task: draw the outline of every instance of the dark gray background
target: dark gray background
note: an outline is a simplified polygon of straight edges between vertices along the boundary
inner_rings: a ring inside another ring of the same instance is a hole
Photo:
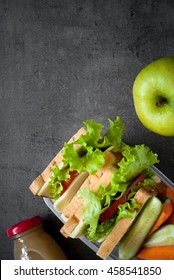
[[[41,215],[44,220],[45,229],[61,244],[70,259],[96,259],[95,255],[82,245],[80,241],[66,240],[58,234],[61,224],[48,209],[42,199],[33,197],[27,188],[34,179],[47,165],[60,149],[63,143],[71,137],[82,125],[83,120],[92,118],[106,125],[108,118],[114,119],[118,114],[127,127],[123,140],[129,144],[137,144],[144,143],[148,145],[159,154],[160,162],[157,166],[174,182],[174,137],[164,137],[154,134],[143,127],[135,114],[132,96],[132,85],[137,74],[145,65],[161,56],[174,56],[174,1],[153,1],[149,0],[137,1],[115,1],[105,0],[96,1],[22,0],[14,1],[0,0],[0,102],[1,106],[0,117],[0,191],[0,215],[1,219],[0,234],[0,259],[13,259],[13,251],[12,241],[6,237],[6,229],[17,222],[35,215]]]

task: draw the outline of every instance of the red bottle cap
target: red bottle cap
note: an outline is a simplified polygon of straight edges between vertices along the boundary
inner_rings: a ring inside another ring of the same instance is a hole
[[[7,229],[7,235],[8,237],[12,237],[20,233],[30,229],[42,223],[42,218],[39,216],[34,216],[34,217],[27,219],[18,223]]]

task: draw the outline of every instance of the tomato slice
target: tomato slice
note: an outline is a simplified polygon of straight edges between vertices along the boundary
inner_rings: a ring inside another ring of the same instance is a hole
[[[61,195],[65,192],[72,182],[78,173],[77,171],[70,171],[69,175],[70,173],[70,178],[68,180],[64,181],[62,181],[63,191],[62,189]]]
[[[129,193],[131,192],[131,188],[138,185],[139,182],[143,182],[145,178],[145,176],[143,175],[141,175],[130,185],[122,196],[122,197],[117,200],[114,201],[104,212],[100,215],[99,222],[104,222],[109,220],[114,214],[118,209],[118,206],[121,204],[125,203],[127,201]]]

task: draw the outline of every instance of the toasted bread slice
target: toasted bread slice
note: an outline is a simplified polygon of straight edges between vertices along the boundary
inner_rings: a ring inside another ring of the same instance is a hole
[[[75,216],[70,216],[72,217],[68,220],[67,221],[63,227],[62,227],[60,231],[63,236],[67,238],[70,236],[70,235],[78,225],[79,223],[79,219],[74,215]]]
[[[63,168],[62,161],[63,159],[62,150],[61,150],[48,165],[45,169],[32,183],[29,187],[29,188],[34,195],[38,195],[48,197],[50,197],[50,193],[49,189],[43,184],[50,182],[49,181],[51,174],[51,170],[56,164],[61,168]],[[67,142],[70,143],[75,142],[80,136],[86,134],[86,128],[84,127],[80,128],[75,135],[71,137],[71,139]],[[77,151],[80,150],[80,145],[78,144],[74,144],[75,148]],[[41,189],[44,185],[44,190],[42,193]],[[46,184],[48,188],[49,185],[50,184]]]
[[[38,195],[39,190],[40,190],[45,183],[45,181],[43,179],[42,175],[39,175],[32,183],[29,187],[30,190],[35,196]]]
[[[156,190],[151,187],[147,187],[149,188],[140,188],[137,192],[134,197],[136,199],[137,203],[141,205],[140,209],[137,210],[136,217],[133,219],[127,218],[123,218],[119,221],[118,222],[107,237],[103,242],[100,247],[98,251],[97,250],[97,255],[103,259],[106,259],[111,253],[115,247],[117,245],[124,235],[128,230],[143,207],[150,197],[157,194]]]

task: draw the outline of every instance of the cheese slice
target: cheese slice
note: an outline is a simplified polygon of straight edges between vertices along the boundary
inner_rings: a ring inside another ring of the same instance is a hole
[[[50,177],[44,184],[40,190],[39,191],[37,195],[43,197],[51,197],[52,195],[52,189],[49,183],[50,183]]]
[[[81,219],[78,224],[72,232],[70,233],[69,237],[74,238],[79,238],[83,236],[83,233],[86,228],[86,226],[83,221],[83,219]]]
[[[82,173],[77,175],[72,182],[66,191],[65,191],[63,195],[62,195],[54,202],[53,207],[54,207],[56,211],[61,212],[67,207],[70,202],[75,195],[76,193],[88,176],[88,172],[84,172]]]

